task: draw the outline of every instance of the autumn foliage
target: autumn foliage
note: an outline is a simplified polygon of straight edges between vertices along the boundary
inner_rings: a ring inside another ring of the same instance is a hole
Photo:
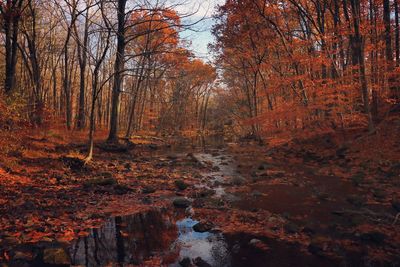
[[[389,10],[385,12],[381,1],[318,1],[261,1],[257,0],[245,1],[228,0],[225,4],[221,5],[216,16],[217,23],[214,27],[214,34],[217,41],[212,47],[218,55],[217,62],[224,69],[223,78],[229,90],[225,97],[237,108],[239,116],[252,133],[272,135],[281,132],[294,132],[306,130],[320,131],[369,126],[372,132],[374,122],[378,121],[388,111],[388,105],[395,103],[398,99],[398,72],[399,56],[394,60],[394,51],[391,47],[388,55],[388,46],[399,49],[398,38],[398,16],[393,22],[393,14],[398,12],[397,6],[390,5]],[[388,11],[391,14],[386,28],[383,17]],[[387,36],[396,37],[389,40]]]

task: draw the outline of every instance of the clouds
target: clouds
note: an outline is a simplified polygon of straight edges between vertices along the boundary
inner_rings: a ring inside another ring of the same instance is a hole
[[[217,5],[223,4],[226,0],[186,0],[183,4],[182,0],[170,0],[171,4],[176,4],[176,8],[179,13],[187,17],[183,19],[185,23],[191,23],[199,21],[196,25],[194,25],[192,30],[186,30],[181,33],[181,37],[187,40],[191,41],[192,45],[191,47],[194,51],[195,55],[200,58],[207,60],[212,58],[208,53],[207,47],[209,43],[213,42],[213,37],[211,33],[211,29],[213,24],[211,17],[213,14]]]

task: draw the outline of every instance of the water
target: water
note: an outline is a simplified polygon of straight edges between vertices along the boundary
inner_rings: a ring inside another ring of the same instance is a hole
[[[188,217],[176,222],[179,234],[177,239],[172,246],[173,249],[179,249],[179,256],[177,261],[169,266],[174,267],[182,266],[178,263],[185,258],[192,259],[200,258],[212,266],[230,266],[230,255],[227,244],[224,239],[223,235],[220,233],[212,233],[208,232],[200,233],[194,231],[193,226],[199,222]]]
[[[129,266],[140,265],[152,258],[160,259],[163,265],[173,267],[181,266],[181,262],[185,260],[192,263],[201,261],[208,264],[203,266],[227,267],[264,266],[334,266],[316,259],[304,254],[296,246],[275,240],[271,240],[242,233],[227,236],[219,232],[210,232],[198,233],[193,230],[193,226],[198,222],[183,212],[170,207],[166,209],[152,209],[141,213],[120,217],[114,217],[107,220],[102,227],[89,230],[89,234],[69,244],[50,243],[28,244],[17,247],[11,254],[11,262],[8,266],[62,266],[47,262],[44,257],[46,250],[55,248],[65,252],[72,265],[79,266]],[[222,198],[228,201],[237,201],[237,196],[226,192],[225,188],[233,178],[243,178],[238,173],[235,161],[226,151],[222,140],[213,140],[208,144],[203,140],[192,140],[192,143],[177,144],[170,149],[154,151],[152,156],[157,157],[160,162],[169,160],[165,155],[172,155],[181,160],[187,153],[191,153],[204,165],[209,166],[201,171],[204,180],[196,186],[213,189],[216,193],[211,197]],[[251,245],[253,238],[261,239],[271,249],[266,251],[261,250]],[[29,259],[21,257],[15,259],[18,252],[30,253],[33,257]]]
[[[80,239],[71,245],[69,252],[73,265],[94,266],[103,266],[113,262],[115,263],[138,264],[153,256],[159,255],[164,251],[168,250],[171,242],[177,238],[177,228],[173,221],[172,217],[166,213],[159,210],[152,210],[129,216],[111,218],[100,228],[91,230],[89,235]]]

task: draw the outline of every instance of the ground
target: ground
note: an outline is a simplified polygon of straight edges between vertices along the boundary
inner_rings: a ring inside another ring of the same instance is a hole
[[[88,229],[101,226],[109,217],[139,213],[153,208],[178,209],[173,206],[191,206],[190,214],[239,244],[251,244],[260,254],[250,254],[259,259],[267,258],[273,266],[289,266],[295,262],[301,265],[337,266],[345,263],[349,266],[398,266],[400,246],[399,222],[395,218],[400,209],[400,138],[400,119],[394,115],[378,126],[377,133],[370,134],[359,129],[351,130],[342,135],[326,133],[289,140],[271,138],[263,145],[247,141],[202,147],[176,145],[170,140],[144,136],[138,136],[118,146],[104,145],[105,133],[100,132],[97,137],[94,161],[84,166],[80,160],[86,151],[85,134],[50,130],[45,132],[35,131],[25,134],[2,155],[0,174],[0,260],[6,264],[21,256],[15,249],[22,244],[34,244],[38,242],[68,242],[88,234]],[[148,261],[146,267],[167,262],[165,254],[161,259]],[[246,248],[233,257],[246,257]],[[254,266],[260,263],[253,259]]]

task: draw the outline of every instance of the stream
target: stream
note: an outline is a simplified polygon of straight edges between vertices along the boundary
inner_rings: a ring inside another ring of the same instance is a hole
[[[242,233],[227,236],[220,232],[215,230],[196,232],[193,227],[199,222],[195,219],[192,207],[186,209],[174,208],[154,208],[144,212],[127,216],[111,217],[99,228],[90,229],[88,235],[77,240],[70,244],[49,243],[21,246],[19,250],[32,252],[37,256],[28,263],[23,258],[14,257],[11,266],[125,266],[140,265],[153,258],[161,258],[163,266],[177,267],[202,266],[228,267],[263,266],[292,266],[296,263],[309,266],[321,266],[319,260],[315,261],[302,253],[296,246],[277,241],[253,236]],[[190,143],[178,143],[167,149],[156,149],[150,153],[152,158],[174,157],[172,158],[193,157],[202,164],[211,167],[211,171],[205,171],[201,172],[202,177],[196,187],[213,190],[215,194],[211,197],[216,200],[221,199],[231,203],[240,201],[242,197],[227,192],[226,187],[234,181],[246,181],[238,169],[239,163],[235,157],[229,153],[223,140],[219,139],[210,139],[207,144],[202,140],[195,140]],[[269,247],[268,251],[261,250],[254,245],[259,242],[265,244]],[[323,266],[334,266],[325,263]]]
[[[139,265],[155,256],[163,258],[163,265],[172,267],[187,266],[216,266],[220,267],[239,266],[246,266],[246,257],[242,257],[235,263],[232,256],[232,248],[237,254],[240,247],[234,239],[228,241],[221,232],[213,231],[196,232],[192,227],[200,222],[192,218],[193,211],[190,207],[185,210],[177,208],[171,210],[156,208],[140,213],[127,216],[110,217],[100,228],[90,229],[88,235],[77,240],[70,244],[49,243],[43,242],[32,245],[23,245],[17,250],[23,253],[32,253],[37,256],[30,262],[25,262],[25,258],[14,257],[11,266],[112,266],[124,266]],[[225,198],[231,201],[237,200],[235,196],[226,192],[224,185],[235,176],[239,177],[234,160],[225,151],[223,139],[212,139],[207,143],[200,139],[195,139],[190,142],[177,143],[168,148],[158,149],[151,152],[151,158],[171,157],[182,158],[190,155],[198,160],[202,165],[213,166],[212,172],[203,172],[201,182],[194,186],[201,188],[214,190],[213,199]]]

